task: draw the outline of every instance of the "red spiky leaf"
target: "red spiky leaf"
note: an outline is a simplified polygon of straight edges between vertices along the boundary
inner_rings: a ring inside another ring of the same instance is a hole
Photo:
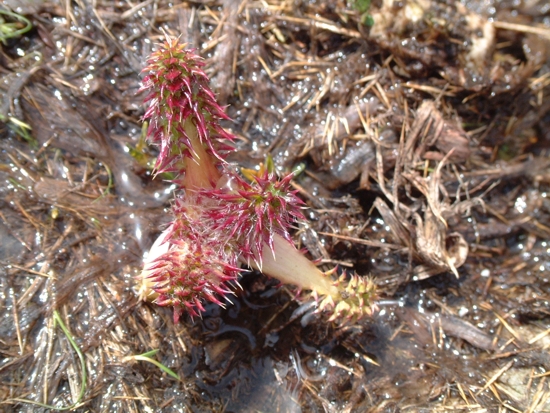
[[[210,219],[210,227],[214,230],[225,233],[227,238],[237,243],[242,255],[246,260],[259,258],[261,261],[262,246],[265,242],[273,251],[273,234],[277,233],[292,243],[289,231],[292,224],[297,220],[304,219],[301,209],[303,202],[290,187],[291,174],[279,181],[273,172],[264,171],[261,175],[254,177],[254,182],[248,183],[238,176],[233,177],[233,188],[226,187],[212,190],[205,190],[201,192],[204,196],[217,202],[208,207],[206,214]]]
[[[186,154],[192,154],[197,151],[189,140],[181,140],[183,125],[187,119],[191,118],[191,122],[197,129],[200,142],[208,153],[212,154],[217,161],[223,163],[228,152],[232,150],[233,135],[221,130],[218,121],[228,118],[223,109],[217,102],[214,94],[209,87],[209,80],[202,69],[204,62],[194,51],[186,49],[187,45],[169,36],[147,60],[148,66],[142,71],[146,73],[139,92],[148,92],[145,101],[149,106],[142,119],[149,120],[148,140],[161,148],[155,167],[156,173],[168,171],[174,162],[173,157],[182,156],[181,162],[175,162],[181,169],[176,171],[176,175],[183,175],[186,171]]]

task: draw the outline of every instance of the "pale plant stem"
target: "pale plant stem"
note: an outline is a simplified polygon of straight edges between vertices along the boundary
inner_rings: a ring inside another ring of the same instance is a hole
[[[281,236],[273,234],[273,251],[264,243],[260,269],[256,263],[251,263],[251,265],[265,274],[277,279],[283,283],[295,285],[304,290],[312,290],[321,295],[331,296],[335,301],[340,296],[338,289],[330,278],[321,272],[314,263],[309,260],[291,244]]]
[[[186,169],[182,187],[190,189],[197,188],[205,189],[214,187],[221,177],[221,174],[212,158],[212,155],[208,154],[200,142],[196,127],[192,124],[192,120],[187,119],[184,125],[185,131],[192,145],[194,152],[191,159],[187,161]]]

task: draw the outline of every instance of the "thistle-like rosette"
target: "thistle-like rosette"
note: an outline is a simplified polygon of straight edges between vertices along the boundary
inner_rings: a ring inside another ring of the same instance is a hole
[[[174,310],[174,322],[178,321],[181,314],[186,311],[192,316],[198,316],[204,309],[203,302],[212,302],[223,306],[222,300],[232,293],[227,283],[237,280],[240,272],[237,261],[238,256],[234,252],[230,245],[220,244],[220,237],[202,225],[203,219],[191,217],[185,211],[185,207],[181,203],[177,205],[178,213],[177,217],[167,230],[160,236],[151,249],[142,276],[156,296],[154,303],[163,306],[172,306]]]
[[[148,66],[142,71],[148,74],[143,79],[141,91],[149,92],[144,101],[150,105],[142,120],[149,120],[148,137],[151,142],[159,146],[160,150],[155,167],[156,172],[172,172],[178,175],[183,175],[186,169],[187,158],[194,157],[199,160],[203,152],[212,155],[218,163],[223,161],[228,151],[232,150],[232,143],[234,136],[227,132],[219,125],[219,121],[228,118],[223,109],[217,102],[214,94],[209,87],[209,79],[203,70],[204,62],[193,50],[186,50],[186,45],[173,38],[167,37],[165,42],[159,45],[159,49],[147,59]]]
[[[353,323],[364,316],[373,314],[376,309],[375,301],[377,297],[376,286],[369,277],[363,277],[353,274],[349,276],[344,272],[333,284],[338,290],[338,294],[336,298],[330,295],[327,295],[318,300],[319,311],[324,311],[332,314],[328,321],[344,318]],[[325,276],[330,277],[334,273],[336,269],[325,273]]]
[[[301,209],[303,202],[290,187],[290,181],[294,175],[290,174],[279,180],[274,172],[265,171],[252,177],[252,182],[248,183],[238,176],[233,177],[234,182],[232,186],[213,190],[203,191],[204,195],[215,202],[208,208],[207,215],[210,219],[210,225],[213,230],[225,233],[227,238],[236,244],[245,260],[255,259],[261,264],[263,244],[267,244],[274,253],[273,240],[274,234],[278,234],[292,244],[292,240],[289,233],[289,228],[295,221],[304,219]]]
[[[143,119],[149,120],[148,139],[160,149],[155,169],[156,173],[172,172],[179,190],[172,206],[174,220],[153,245],[141,274],[142,284],[140,291],[142,297],[154,300],[158,305],[174,307],[174,319],[176,323],[184,311],[194,317],[204,310],[204,303],[210,302],[222,305],[237,282],[240,271],[239,264],[244,261],[268,275],[303,289],[311,290],[318,299],[319,308],[332,312],[333,318],[340,317],[356,318],[372,312],[375,293],[374,284],[366,278],[341,276],[337,282],[322,272],[295,248],[288,231],[295,221],[304,219],[301,209],[303,204],[291,187],[292,173],[279,180],[271,158],[257,170],[241,170],[242,176],[231,171],[225,159],[232,146],[235,137],[221,128],[220,121],[228,118],[210,90],[202,59],[177,40],[166,36],[166,41],[149,57],[141,90],[147,92],[146,102],[148,107]]]

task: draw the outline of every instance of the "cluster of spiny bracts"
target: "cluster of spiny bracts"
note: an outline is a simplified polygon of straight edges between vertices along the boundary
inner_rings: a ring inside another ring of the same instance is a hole
[[[279,180],[273,168],[262,168],[255,174],[248,174],[249,180],[238,174],[225,160],[233,148],[234,137],[220,126],[220,121],[228,118],[209,87],[209,80],[202,68],[204,64],[201,58],[175,39],[168,38],[149,58],[141,91],[149,92],[144,101],[149,105],[143,119],[149,121],[148,139],[160,148],[155,168],[156,174],[170,173],[179,189],[172,207],[174,220],[157,241],[146,266],[153,290],[158,294],[156,301],[159,305],[170,305],[174,307],[176,320],[184,309],[194,316],[203,310],[204,300],[222,304],[220,300],[231,292],[227,284],[237,280],[242,262],[261,261],[263,243],[273,246],[273,234],[277,233],[292,243],[288,230],[294,220],[304,218],[300,210],[302,202],[290,188],[291,174]]]
[[[209,301],[222,305],[237,283],[241,264],[247,263],[261,269],[266,249],[275,257],[274,237],[292,243],[288,230],[295,220],[303,219],[302,202],[291,188],[291,174],[279,179],[271,162],[255,171],[236,172],[226,161],[227,156],[233,149],[234,136],[220,127],[220,121],[228,118],[209,87],[209,80],[203,69],[204,61],[176,39],[168,37],[149,58],[141,91],[148,93],[144,101],[149,105],[143,119],[149,122],[148,140],[160,148],[155,168],[155,174],[169,174],[178,188],[172,207],[173,221],[155,242],[148,257],[142,276],[146,285],[142,294],[154,296],[156,304],[174,306],[174,317],[176,322],[184,311],[197,316],[204,308],[203,303]],[[321,306],[335,306],[333,294],[321,302]],[[363,307],[363,298],[356,303]]]

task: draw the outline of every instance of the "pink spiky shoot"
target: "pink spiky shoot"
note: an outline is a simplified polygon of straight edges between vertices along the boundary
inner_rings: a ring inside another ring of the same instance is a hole
[[[178,188],[172,207],[173,221],[153,245],[144,266],[140,293],[142,297],[153,300],[159,305],[173,307],[175,323],[184,312],[193,316],[201,314],[207,301],[222,305],[237,283],[241,264],[248,264],[283,282],[296,285],[302,290],[312,290],[319,303],[319,308],[333,312],[333,317],[345,315],[354,318],[371,312],[375,286],[367,279],[354,276],[349,279],[345,276],[335,281],[303,256],[293,245],[289,231],[293,222],[304,219],[301,210],[303,203],[291,187],[292,173],[279,180],[271,159],[257,171],[243,170],[241,176],[227,165],[226,158],[236,138],[221,127],[220,121],[229,119],[216,100],[203,69],[204,61],[176,39],[166,36],[166,39],[148,59],[141,91],[148,93],[144,101],[149,105],[143,119],[149,121],[148,140],[160,150],[154,170],[157,174],[170,171]]]

